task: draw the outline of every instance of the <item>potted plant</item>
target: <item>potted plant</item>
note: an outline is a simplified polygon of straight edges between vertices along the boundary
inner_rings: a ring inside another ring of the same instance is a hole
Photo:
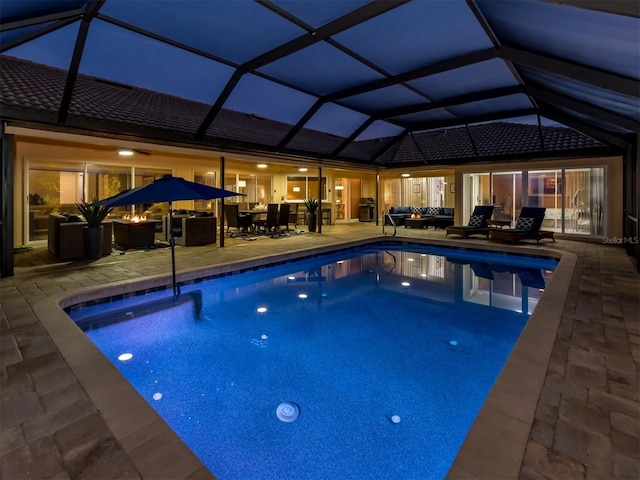
[[[317,210],[319,206],[319,202],[318,199],[312,198],[304,200],[304,204],[307,209],[308,213],[308,224],[309,232],[315,232],[317,224]]]
[[[76,204],[76,206],[84,218],[87,224],[84,230],[84,242],[85,256],[87,259],[94,260],[100,258],[102,251],[103,231],[105,227],[101,224],[112,210],[112,207],[97,205],[98,197],[93,197],[92,202],[84,202]]]

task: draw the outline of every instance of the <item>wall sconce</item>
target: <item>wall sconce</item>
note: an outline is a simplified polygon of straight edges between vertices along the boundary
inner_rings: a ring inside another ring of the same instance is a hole
[[[239,180],[238,183],[238,187],[241,188],[245,188],[247,186],[247,182],[244,180]]]
[[[134,151],[130,149],[119,149],[118,151],[118,155],[123,156],[132,156],[134,153]]]
[[[296,186],[293,187],[293,192],[296,192],[297,193],[301,191],[301,188]]]
[[[335,190],[343,190],[344,188],[344,186],[340,185],[336,185],[335,188]]]

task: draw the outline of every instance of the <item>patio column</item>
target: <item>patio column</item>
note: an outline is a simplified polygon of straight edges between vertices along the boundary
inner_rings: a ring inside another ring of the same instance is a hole
[[[380,177],[379,173],[376,173],[375,195],[375,218],[376,226],[379,226],[379,201],[380,181]]]
[[[224,236],[225,232],[224,223],[225,218],[224,217],[224,210],[225,198],[221,198],[221,209],[219,226],[220,232],[220,242],[219,244],[221,248],[224,247]],[[220,171],[221,179],[220,188],[224,190],[225,188],[225,158],[220,156]]]
[[[5,134],[4,123],[0,123],[0,183],[2,192],[0,202],[0,277],[8,277],[14,275],[14,260],[13,256],[14,240],[13,236],[14,230],[14,205],[13,172],[14,136],[9,134]]]
[[[319,198],[319,205],[317,215],[317,230],[320,235],[322,232],[322,199],[322,168],[320,165],[318,168],[318,186],[319,190],[318,194]]]

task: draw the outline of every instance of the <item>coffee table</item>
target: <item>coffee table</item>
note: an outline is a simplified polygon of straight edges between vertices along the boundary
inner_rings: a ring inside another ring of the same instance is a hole
[[[422,218],[406,218],[405,221],[405,229],[406,227],[417,228],[427,228],[430,223],[430,219],[429,217],[426,217]]]

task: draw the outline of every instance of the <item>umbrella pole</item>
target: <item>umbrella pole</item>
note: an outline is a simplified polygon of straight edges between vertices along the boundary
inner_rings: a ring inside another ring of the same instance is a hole
[[[169,205],[169,223],[168,227],[170,234],[171,261],[172,263],[172,283],[174,300],[177,300],[180,294],[179,288],[178,288],[176,280],[175,257],[175,241],[173,233],[172,203],[170,200]]]

